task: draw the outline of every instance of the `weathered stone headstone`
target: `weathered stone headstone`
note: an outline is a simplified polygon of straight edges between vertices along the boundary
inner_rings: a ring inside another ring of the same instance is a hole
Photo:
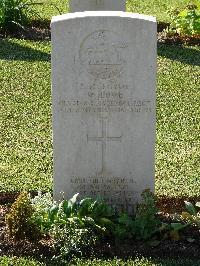
[[[125,11],[126,5],[126,0],[70,0],[70,10],[71,12],[90,11],[109,11],[107,10],[114,11]]]
[[[155,129],[155,97],[156,75],[156,23],[153,17],[136,14],[120,12],[86,12],[74,13],[53,17],[52,22],[52,84],[53,106],[53,139],[54,161],[54,195],[56,199],[62,198],[62,191],[67,199],[79,192],[81,197],[89,196],[94,197],[100,196],[113,205],[131,211],[134,204],[140,200],[140,195],[143,190],[149,188],[154,192],[154,163]]]

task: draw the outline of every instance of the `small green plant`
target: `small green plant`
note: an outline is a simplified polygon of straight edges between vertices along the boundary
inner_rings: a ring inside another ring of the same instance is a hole
[[[166,224],[168,223],[162,223],[162,225],[159,230],[160,230],[160,234],[162,239],[169,239],[175,241],[179,241],[181,238],[181,233],[185,227],[186,228],[189,224],[188,223],[184,224],[186,223],[177,222],[173,222],[173,223]]]
[[[30,13],[31,9],[31,5],[35,4],[30,0],[1,0],[0,11],[0,27],[7,30],[13,30],[17,29],[15,28],[20,26],[21,27],[27,24],[28,22],[28,16]]]
[[[6,215],[6,222],[10,236],[14,237],[18,240],[26,238],[35,239],[39,238],[40,234],[39,228],[38,227],[33,218],[34,210],[34,209],[31,203],[28,193],[24,192],[18,196],[18,197],[11,207],[11,208],[10,212]]]
[[[199,227],[200,227],[200,202],[197,202],[195,205],[190,202],[186,201],[185,200],[185,205],[186,211],[182,212],[182,218],[188,222],[192,224],[194,224]]]
[[[106,229],[111,227],[112,222],[109,218],[113,216],[113,212],[111,207],[107,206],[104,202],[100,200],[96,200],[89,198],[82,199],[79,203],[78,198],[78,194],[76,194],[69,200],[64,200],[59,204],[53,203],[52,206],[48,206],[43,213],[41,221],[42,221],[43,226],[49,234],[53,237],[55,249],[58,251],[58,255],[54,259],[60,263],[65,263],[68,259],[74,257],[72,256],[83,254],[87,249],[91,249],[100,238],[103,237],[108,230]],[[37,204],[38,206],[38,199]]]
[[[52,224],[53,224],[57,214],[58,210],[58,204],[54,201],[53,200],[51,193],[47,193],[43,194],[40,192],[39,191],[38,195],[31,199],[31,202],[35,210],[34,214],[33,214],[35,221],[38,225],[40,229],[41,233],[46,234],[51,228]]]
[[[122,240],[125,239],[129,239],[133,238],[133,233],[134,235],[135,229],[134,231],[135,222],[132,216],[131,218],[127,213],[122,213],[117,219],[117,223],[115,227],[113,229],[113,233],[117,241],[118,239]]]
[[[136,212],[134,229],[136,238],[145,240],[149,239],[157,232],[159,227],[161,223],[159,218],[157,217],[158,209],[156,205],[156,200],[155,196],[151,191],[147,189],[142,193],[143,203],[139,204],[137,209]]]
[[[143,203],[139,204],[136,210],[134,217],[130,217],[129,215],[125,213],[120,215],[120,216],[117,220],[118,224],[117,225],[114,233],[116,237],[121,239],[130,238],[135,238],[139,240],[147,240],[151,238],[155,233],[159,231],[159,228],[161,224],[160,220],[157,216],[158,208],[157,210],[156,204],[156,200],[154,194],[147,189],[142,193]]]
[[[99,239],[100,235],[90,226],[85,227],[80,229],[80,225],[75,219],[71,219],[71,221],[67,223],[67,224],[63,226],[56,224],[53,227],[51,231],[51,236],[53,237],[55,250],[58,251],[56,256],[54,256],[54,259],[60,266],[61,264],[66,265],[67,260],[68,260],[75,256],[80,256],[86,254],[89,249],[91,252],[96,243]]]
[[[71,223],[71,221],[76,221],[80,228],[86,228],[91,226],[97,229],[106,231],[113,226],[112,218],[114,217],[114,213],[113,209],[101,200],[95,200],[90,198],[86,198],[78,202],[78,193],[73,196],[70,200],[64,200],[58,203],[52,200],[52,196],[48,193],[42,195],[41,194],[32,199],[32,203],[36,211],[34,215],[37,223],[43,233],[48,233],[52,228],[55,224],[61,226]]]
[[[189,4],[184,10],[178,11],[179,10],[171,11],[170,13],[172,21],[172,22],[169,28],[169,33],[172,32],[178,33],[180,35],[196,35],[200,34],[200,4],[198,3],[194,3],[196,4]]]
[[[37,11],[33,8],[36,5],[44,5],[53,6],[61,15],[61,12],[57,6],[52,2],[37,2],[34,0],[1,0],[0,9],[0,28],[1,28],[5,31],[13,32],[14,31],[18,28],[23,28],[28,25],[31,20],[36,18],[41,20],[42,19],[39,15]]]

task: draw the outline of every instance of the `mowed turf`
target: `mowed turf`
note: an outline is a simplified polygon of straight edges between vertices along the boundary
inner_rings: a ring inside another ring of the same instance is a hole
[[[156,16],[157,20],[167,22],[171,21],[169,13],[173,10],[177,9],[179,10],[185,7],[189,4],[188,0],[151,0],[153,1],[146,0],[140,1],[142,0],[127,0],[126,3],[126,8],[127,12],[141,13],[147,15],[151,15]],[[52,1],[42,0],[39,3],[43,3],[43,5],[36,5],[34,8],[39,16],[46,19],[50,20],[53,15],[56,15],[69,12],[69,1],[56,0]],[[34,0],[37,4],[38,0]]]
[[[32,42],[16,40],[0,40],[0,67],[1,71],[0,82],[1,86],[0,109],[0,148],[0,191],[43,190],[47,190],[51,189],[52,166],[51,113],[51,99],[50,70],[50,43]]]
[[[140,257],[142,258],[135,258],[126,260],[118,259],[117,258],[108,260],[100,259],[74,259],[66,265],[71,266],[192,266],[199,266],[200,261],[198,260],[186,259],[177,258],[179,259],[156,259],[146,258]],[[53,263],[50,261],[44,261],[46,260],[40,261],[32,258],[11,256],[9,257],[5,256],[1,256],[3,257],[0,257],[0,265],[3,266],[9,266],[13,265],[18,266],[56,266],[59,264],[57,263]]]
[[[177,196],[184,195],[194,196],[195,195],[200,195],[200,122],[199,118],[200,110],[199,104],[200,98],[200,47],[189,47],[171,46],[161,45],[158,50],[158,72],[157,95],[157,134],[156,157],[156,193],[159,195]]]
[[[50,57],[50,42],[37,42],[12,39],[13,40],[0,40],[0,82],[1,86],[0,93],[0,148],[0,191],[42,190],[47,191],[52,189],[52,138],[51,115],[51,85],[50,76],[51,72]],[[200,47],[185,47],[161,45],[158,50],[157,118],[156,170],[156,191],[157,195],[179,196],[184,194],[189,196],[200,195],[199,142],[199,104],[200,94],[199,89],[200,67]]]

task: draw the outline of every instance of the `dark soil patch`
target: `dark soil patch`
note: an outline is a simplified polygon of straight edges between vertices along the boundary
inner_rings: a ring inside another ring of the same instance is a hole
[[[0,192],[0,205],[11,204],[15,201],[18,196],[19,196],[20,192]],[[30,191],[32,192],[29,192],[32,198],[33,197],[39,194],[37,193],[39,192],[34,191]]]
[[[199,35],[189,36],[181,36],[177,34],[168,34],[164,32],[158,32],[157,37],[159,43],[172,44],[176,44],[181,45],[183,44],[192,46],[195,45],[200,45],[200,33]]]
[[[50,21],[48,20],[33,20],[30,24],[25,27],[18,27],[14,29],[11,31],[5,31],[1,30],[0,33],[0,37],[3,38],[15,38],[31,40],[37,41],[42,40],[50,40],[51,36],[50,29]]]
[[[161,196],[157,198],[157,206],[160,211],[166,213],[180,213],[185,210],[185,205],[184,201],[188,201],[194,204],[199,201],[200,201],[200,196],[189,197],[187,196],[177,197],[173,197]]]
[[[99,258],[112,258],[116,257],[120,258],[125,259],[138,256],[149,257],[157,259],[164,259],[168,258],[175,259],[180,257],[187,259],[199,259],[200,255],[200,244],[199,239],[194,243],[190,243],[186,241],[179,241],[163,240],[158,246],[154,247],[147,243],[139,241],[130,241],[127,243],[119,243],[111,245],[107,243],[98,248],[95,248],[99,251],[97,253]]]

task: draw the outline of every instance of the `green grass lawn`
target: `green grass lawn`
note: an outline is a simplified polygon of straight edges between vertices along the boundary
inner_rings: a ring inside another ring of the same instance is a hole
[[[187,0],[164,0],[166,1],[160,0],[150,0],[152,1],[146,0],[142,0],[144,1],[138,0],[128,0],[127,3],[127,11],[132,12],[138,13],[142,13],[146,15],[152,15],[156,17],[157,19],[157,21],[163,21],[168,22],[170,21],[170,17],[168,11],[173,10],[177,8],[183,8],[191,1]]]
[[[184,8],[187,4],[191,2],[190,0],[152,0],[153,1],[146,0],[140,1],[142,0],[128,0],[126,6],[128,8],[126,8],[128,12],[141,13],[148,15],[151,15],[156,16],[158,21],[163,21],[168,22],[170,21],[170,17],[168,12],[172,9],[180,8]],[[68,1],[57,0],[51,1],[44,0],[38,2],[41,2],[45,3],[44,4],[36,7],[39,15],[44,18],[49,19],[54,15],[58,15],[60,13],[65,13],[69,11],[69,5]],[[39,1],[37,0],[33,1],[37,2]]]
[[[51,86],[50,75],[51,71],[50,58],[50,42],[37,42],[12,39],[0,40],[0,66],[1,72],[0,81],[1,85],[0,110],[0,148],[0,191],[40,190],[45,191],[52,189],[52,141],[51,118]],[[161,45],[158,50],[158,75],[157,98],[157,134],[156,157],[156,195],[178,196],[185,194],[189,196],[200,195],[199,142],[199,106],[200,92],[199,88],[200,66],[200,47],[184,47]]]
[[[120,259],[106,260],[100,260],[96,259],[92,260],[88,259],[88,260],[77,259],[72,262],[70,262],[65,266],[198,266],[200,265],[200,261],[197,261],[189,259],[184,260],[182,259],[174,259],[158,260],[143,258],[137,258],[133,259],[130,259],[126,261]],[[21,257],[20,258],[14,257],[10,257],[2,256],[4,257],[0,257],[0,265],[3,266],[48,266],[53,265],[48,263],[39,261],[34,259]],[[54,266],[59,266],[55,264],[54,264]]]
[[[199,114],[199,106],[200,92],[199,88],[200,68],[200,47],[189,47],[169,46],[163,45],[158,50],[158,73],[157,96],[157,135],[156,158],[156,192],[159,196],[164,194],[169,196],[190,195],[188,196],[200,195],[200,166],[199,162],[200,150],[200,145],[199,131],[200,127]]]
[[[1,73],[0,81],[1,85],[0,122],[1,133],[0,138],[0,191],[23,190],[23,189],[34,190],[40,189],[47,190],[51,189],[52,166],[51,123],[51,96],[50,73],[50,42],[34,42],[11,40],[0,40],[0,63]]]

